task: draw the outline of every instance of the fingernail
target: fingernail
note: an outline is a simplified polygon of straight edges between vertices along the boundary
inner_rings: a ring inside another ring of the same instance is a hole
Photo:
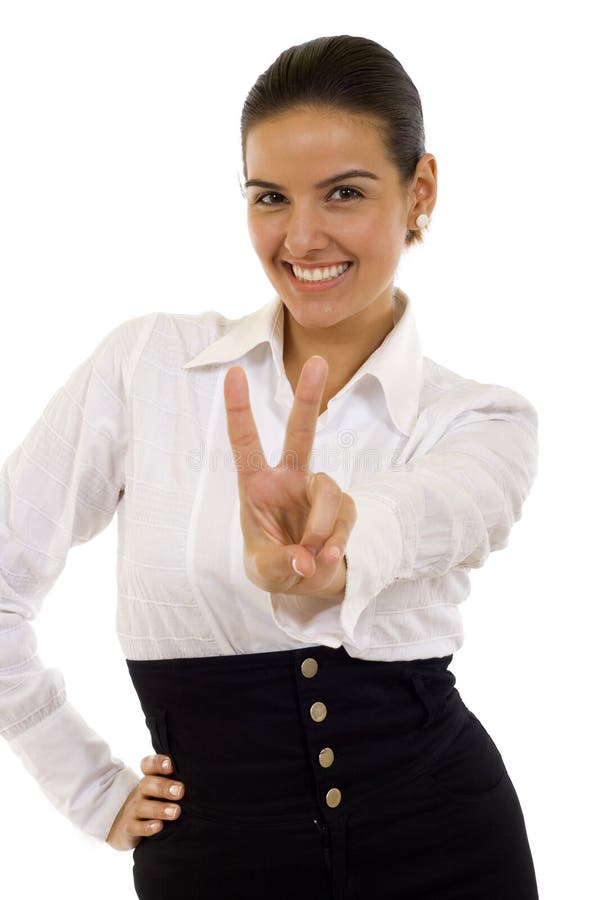
[[[329,553],[330,551],[330,554],[331,558],[336,559],[340,558],[341,552],[340,548],[336,547],[331,547]]]
[[[298,575],[302,577],[303,573],[297,568],[295,556],[292,560],[292,565],[294,572]]]
[[[165,769],[165,770],[170,768],[170,760],[166,759],[162,761],[162,768]]]
[[[172,785],[169,789],[170,793],[174,796],[179,796],[181,790],[180,786],[176,785]]]

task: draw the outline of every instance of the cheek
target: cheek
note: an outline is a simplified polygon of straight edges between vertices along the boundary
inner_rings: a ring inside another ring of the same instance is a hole
[[[347,234],[345,244],[349,250],[353,251],[357,258],[365,262],[375,259],[379,259],[387,255],[390,239],[389,226],[372,216],[369,220],[364,220],[355,228]]]
[[[375,210],[372,215],[361,222],[360,234],[356,234],[358,253],[365,257],[374,257],[382,260],[395,257],[402,246],[405,232],[403,228],[402,219],[397,210]]]
[[[264,217],[260,220],[249,214],[247,220],[250,239],[255,252],[260,256],[268,255],[277,247],[279,230],[275,223],[267,221]]]

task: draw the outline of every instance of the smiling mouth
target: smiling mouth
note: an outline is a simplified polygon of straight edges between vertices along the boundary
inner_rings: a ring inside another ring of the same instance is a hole
[[[335,264],[335,268],[343,265],[345,267],[342,272],[323,278],[322,277],[314,280],[301,278],[297,277],[293,270],[293,265],[286,261],[283,261],[283,265],[286,267],[294,281],[304,285],[321,284],[326,284],[330,282],[334,282],[341,278],[354,264],[350,261],[346,261]],[[305,269],[312,272],[318,268],[322,271],[325,269],[330,269],[334,267],[324,265]],[[302,268],[300,265],[295,268]]]

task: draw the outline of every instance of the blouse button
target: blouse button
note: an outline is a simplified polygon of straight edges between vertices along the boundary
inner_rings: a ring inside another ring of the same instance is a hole
[[[331,808],[335,808],[340,804],[341,800],[341,791],[337,788],[331,788],[326,795],[326,799],[327,805]]]
[[[325,719],[327,713],[327,709],[325,704],[319,701],[317,701],[311,705],[310,710],[310,714],[312,719],[316,722],[320,722]]]
[[[322,767],[326,768],[332,765],[334,759],[334,755],[333,751],[330,747],[326,747],[321,750],[319,754],[319,762]]]
[[[318,663],[314,658],[310,657],[303,660],[301,667],[302,674],[307,678],[311,678],[316,674],[318,669]]]

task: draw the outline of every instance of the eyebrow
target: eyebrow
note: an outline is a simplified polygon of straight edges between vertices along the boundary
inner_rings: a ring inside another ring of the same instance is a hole
[[[379,180],[378,176],[369,171],[357,169],[351,169],[351,170],[331,176],[315,184],[313,188],[318,189],[323,188],[333,183],[343,179],[358,177],[370,178],[375,180]],[[256,186],[276,190],[284,190],[283,186],[267,181],[256,179],[250,179],[245,182],[245,187]]]

